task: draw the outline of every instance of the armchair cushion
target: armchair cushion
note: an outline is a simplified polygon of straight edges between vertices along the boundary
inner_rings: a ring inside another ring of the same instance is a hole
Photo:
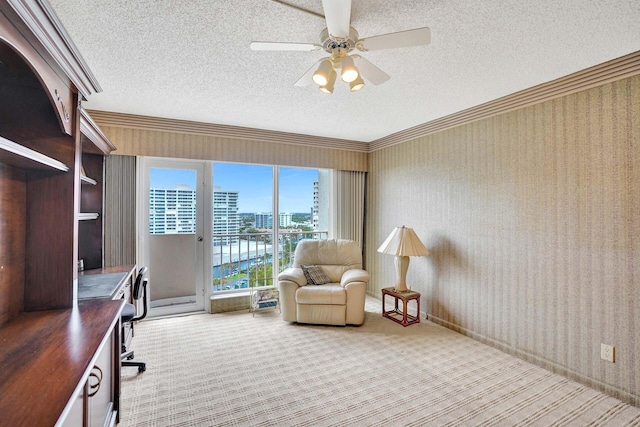
[[[333,283],[331,284],[326,284],[322,286],[308,286],[298,289],[296,296],[296,300],[297,304],[333,305],[346,305],[346,294],[340,285]]]
[[[321,266],[313,265],[301,265],[301,268],[307,280],[307,284],[316,285],[321,285],[332,282],[331,281]]]

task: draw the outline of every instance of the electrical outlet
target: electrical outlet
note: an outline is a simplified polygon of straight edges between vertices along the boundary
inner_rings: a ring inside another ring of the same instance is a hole
[[[601,359],[614,363],[615,363],[615,347],[607,344],[601,343]]]

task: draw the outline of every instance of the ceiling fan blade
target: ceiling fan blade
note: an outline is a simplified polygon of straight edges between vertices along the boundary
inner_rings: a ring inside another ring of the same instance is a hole
[[[431,40],[431,36],[430,29],[426,27],[414,29],[365,38],[358,41],[357,44],[358,49],[364,51],[406,47],[428,45]]]
[[[300,43],[278,42],[251,41],[250,46],[251,50],[258,51],[313,51],[320,50],[323,46],[313,43]]]
[[[329,35],[338,38],[345,38],[349,36],[350,22],[351,0],[322,0],[326,22]]]
[[[311,85],[313,82],[313,74],[318,67],[318,64],[322,61],[326,59],[327,58],[322,58],[313,64],[294,85],[298,87],[307,86]]]
[[[375,65],[366,59],[358,55],[351,55],[355,63],[361,74],[364,79],[369,81],[375,85],[379,85],[389,80],[391,77]]]
[[[324,15],[321,14],[311,10],[285,2],[281,0],[268,0],[274,3],[279,4],[286,7],[312,15],[320,18],[324,20],[325,19]]]

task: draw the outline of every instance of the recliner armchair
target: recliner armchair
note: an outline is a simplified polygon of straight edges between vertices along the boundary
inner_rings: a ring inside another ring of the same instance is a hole
[[[332,325],[361,325],[364,321],[366,287],[370,276],[362,267],[362,255],[360,246],[352,240],[328,240],[302,240],[297,244],[292,267],[285,270],[278,275],[278,284],[283,320],[291,322]],[[304,274],[302,266],[320,266],[330,282],[317,285],[308,284],[309,280]]]

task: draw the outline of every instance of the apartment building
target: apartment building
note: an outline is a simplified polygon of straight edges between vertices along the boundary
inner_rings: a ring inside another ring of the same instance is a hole
[[[240,218],[238,212],[238,205],[239,193],[232,191],[223,191],[216,186],[213,193],[213,234],[238,234],[240,225]],[[214,238],[214,246],[234,244],[238,242],[238,237],[230,236],[232,237],[222,237]]]
[[[191,234],[195,233],[196,221],[196,205],[195,201],[196,195],[194,190],[187,186],[181,186],[179,185],[172,189],[151,188],[149,195],[149,234]]]

